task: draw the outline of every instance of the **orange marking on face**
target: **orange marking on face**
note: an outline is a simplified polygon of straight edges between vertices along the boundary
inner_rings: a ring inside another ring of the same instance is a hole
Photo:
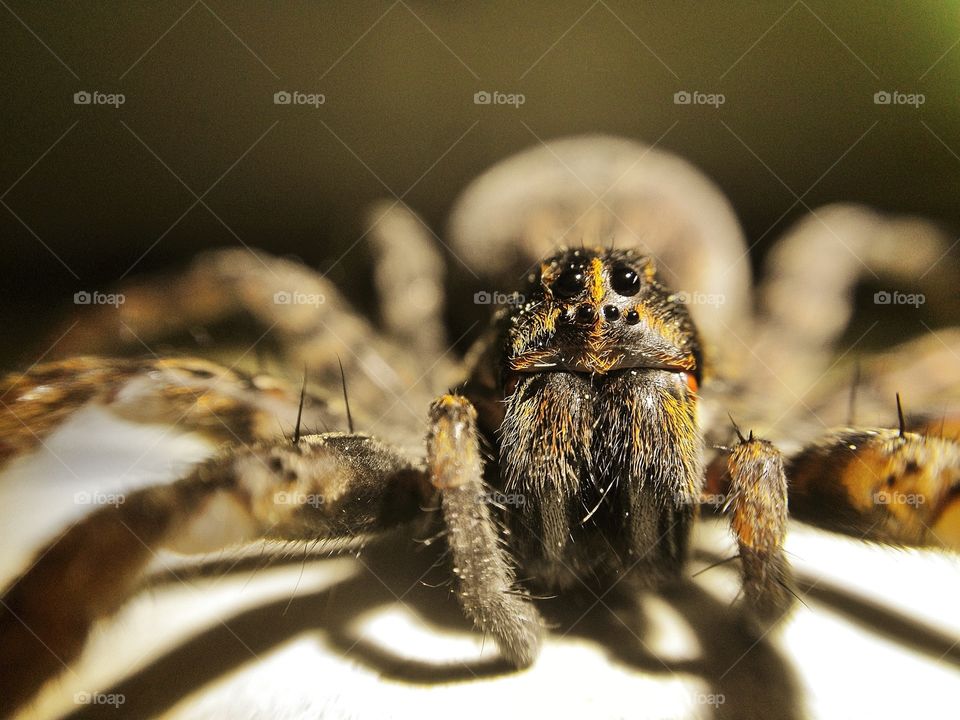
[[[603,273],[604,267],[601,258],[592,258],[590,265],[587,279],[590,293],[590,298],[596,310],[596,318],[586,339],[587,348],[583,358],[583,363],[594,372],[603,374],[608,371],[618,363],[622,356],[616,358],[612,357],[614,350],[611,345],[605,326],[601,319],[600,306],[606,294]]]
[[[590,268],[590,289],[591,299],[598,309],[606,294],[604,285],[603,272],[603,261],[599,258],[592,258]]]
[[[691,393],[696,394],[698,390],[698,383],[696,377],[691,373],[685,373],[686,377],[686,382],[687,386]]]

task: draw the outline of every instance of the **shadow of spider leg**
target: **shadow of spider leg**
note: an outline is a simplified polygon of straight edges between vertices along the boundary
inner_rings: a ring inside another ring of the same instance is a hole
[[[146,570],[160,550],[200,554],[259,539],[308,540],[344,538],[357,540],[421,517],[434,492],[423,468],[389,446],[364,435],[333,433],[304,436],[297,445],[272,443],[239,448],[197,466],[189,475],[169,485],[149,487],[128,495],[122,504],[104,507],[73,526],[39,553],[33,565],[7,589],[0,602],[0,715],[6,716],[34,695],[46,681],[63,671],[81,653],[93,623],[113,613],[142,586]]]
[[[476,411],[466,398],[446,394],[432,404],[430,414],[430,433],[428,439],[428,460],[433,484],[441,490],[442,511],[448,535],[447,540],[452,555],[453,571],[458,580],[458,597],[465,613],[481,631],[492,634],[502,654],[519,668],[531,665],[539,650],[543,623],[533,603],[517,591],[510,559],[501,542],[500,531],[491,513],[482,478],[482,468],[476,424]]]

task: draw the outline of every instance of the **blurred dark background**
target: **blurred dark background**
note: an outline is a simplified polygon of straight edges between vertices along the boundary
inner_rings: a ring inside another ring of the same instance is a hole
[[[482,169],[519,149],[572,133],[605,132],[630,136],[681,154],[702,168],[728,194],[760,259],[772,240],[809,208],[833,201],[860,201],[886,210],[926,215],[955,235],[960,229],[960,8],[944,2],[652,2],[641,5],[615,0],[552,3],[460,2],[262,3],[207,0],[160,3],[42,3],[6,0],[0,6],[0,67],[3,89],[0,231],[0,315],[8,340],[0,352],[4,365],[26,360],[80,290],[108,291],[122,279],[178,266],[204,247],[246,245],[298,256],[324,271],[362,235],[363,209],[374,199],[399,195],[441,233],[454,196]],[[356,301],[369,304],[371,286],[362,242],[329,273]],[[524,94],[522,106],[474,104],[477,91]],[[324,94],[323,105],[275,105],[278,91]],[[724,94],[721,106],[675,104],[677,91]],[[123,105],[74,103],[75,92],[123,94]],[[876,92],[903,93],[890,104],[876,104]]]

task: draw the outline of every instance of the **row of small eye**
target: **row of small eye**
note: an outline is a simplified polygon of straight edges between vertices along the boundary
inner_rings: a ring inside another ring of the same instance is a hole
[[[596,313],[593,306],[586,304],[582,304],[578,306],[574,316],[575,321],[581,323],[593,323],[596,318]],[[613,305],[605,305],[603,308],[603,315],[606,320],[612,322],[620,318],[620,309]],[[624,315],[624,319],[627,324],[632,325],[637,324],[640,319],[639,312],[635,309],[630,309]]]

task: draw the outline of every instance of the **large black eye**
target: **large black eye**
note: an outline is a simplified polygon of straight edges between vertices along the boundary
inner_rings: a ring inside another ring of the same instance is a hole
[[[614,267],[610,275],[611,286],[616,292],[622,296],[634,296],[639,292],[640,286],[640,279],[638,273],[632,268],[626,265],[619,265]]]
[[[574,266],[570,266],[559,275],[552,285],[551,289],[553,293],[562,298],[570,298],[582,292],[585,286],[585,275],[583,267]]]

